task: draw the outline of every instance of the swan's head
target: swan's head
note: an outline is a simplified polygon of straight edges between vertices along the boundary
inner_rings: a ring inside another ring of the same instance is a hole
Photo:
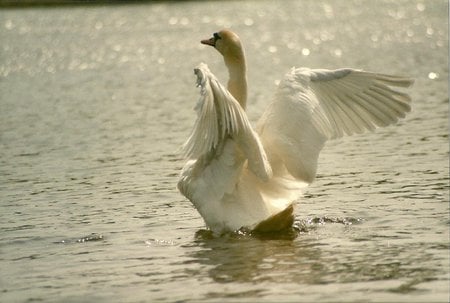
[[[239,37],[233,32],[229,30],[225,29],[218,32],[214,33],[210,39],[201,40],[202,44],[213,46],[215,48],[223,55],[225,59],[239,59],[243,58],[243,49]]]

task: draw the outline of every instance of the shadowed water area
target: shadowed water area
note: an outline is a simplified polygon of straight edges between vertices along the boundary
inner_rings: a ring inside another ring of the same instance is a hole
[[[449,296],[448,27],[447,1],[348,1],[263,1],[163,2],[124,6],[93,6],[9,8],[0,10],[0,270],[0,301],[5,302],[191,302],[312,302],[329,301],[448,302]],[[330,69],[348,67],[413,77],[417,80],[409,92],[413,100],[413,111],[396,126],[328,142],[321,154],[317,179],[296,202],[294,230],[276,235],[253,235],[243,232],[216,238],[206,229],[198,212],[176,189],[177,177],[184,163],[179,150],[193,126],[198,95],[193,68],[203,60],[224,83],[228,79],[220,54],[198,43],[222,27],[231,27],[241,36],[248,59],[249,94],[247,106],[249,118],[254,124],[272,97],[279,79],[293,66]]]

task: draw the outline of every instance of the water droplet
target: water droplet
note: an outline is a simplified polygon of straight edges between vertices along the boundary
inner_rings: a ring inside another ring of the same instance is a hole
[[[268,51],[271,53],[276,53],[277,51],[277,47],[272,45],[270,47],[269,45]]]
[[[306,56],[310,55],[310,50],[307,48],[303,48],[301,52],[302,54],[302,55]]]
[[[428,78],[432,80],[438,79],[439,77],[439,75],[438,74],[434,72],[430,72],[428,75]]]
[[[342,55],[342,50],[340,49],[335,49],[334,51],[334,55],[337,57],[341,57]]]

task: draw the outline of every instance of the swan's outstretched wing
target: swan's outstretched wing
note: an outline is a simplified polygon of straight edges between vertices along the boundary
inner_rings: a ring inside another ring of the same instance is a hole
[[[274,174],[287,172],[296,178],[311,183],[316,173],[318,155],[326,140],[354,134],[393,124],[405,116],[406,112],[410,111],[410,97],[406,94],[392,89],[392,87],[407,87],[414,83],[411,79],[350,69],[328,70],[314,70],[303,68],[294,68],[285,77],[280,84],[276,94],[275,100],[266,110],[258,123],[258,131],[270,160]]]
[[[193,131],[184,146],[186,156],[191,159],[197,159],[206,154],[213,153],[217,156],[220,154],[226,139],[232,139],[239,147],[248,161],[248,166],[253,173],[263,180],[268,180],[272,172],[264,150],[256,132],[252,129],[245,112],[235,98],[220,83],[215,76],[211,73],[206,64],[201,63],[194,71],[197,76],[197,85],[201,87],[201,96],[196,107],[198,116]]]

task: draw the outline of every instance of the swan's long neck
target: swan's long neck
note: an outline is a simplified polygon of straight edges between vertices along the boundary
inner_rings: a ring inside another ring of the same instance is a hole
[[[228,69],[229,73],[228,90],[240,104],[244,110],[246,106],[247,96],[247,85],[246,68],[245,57],[243,51],[238,57],[225,58],[225,63]]]

